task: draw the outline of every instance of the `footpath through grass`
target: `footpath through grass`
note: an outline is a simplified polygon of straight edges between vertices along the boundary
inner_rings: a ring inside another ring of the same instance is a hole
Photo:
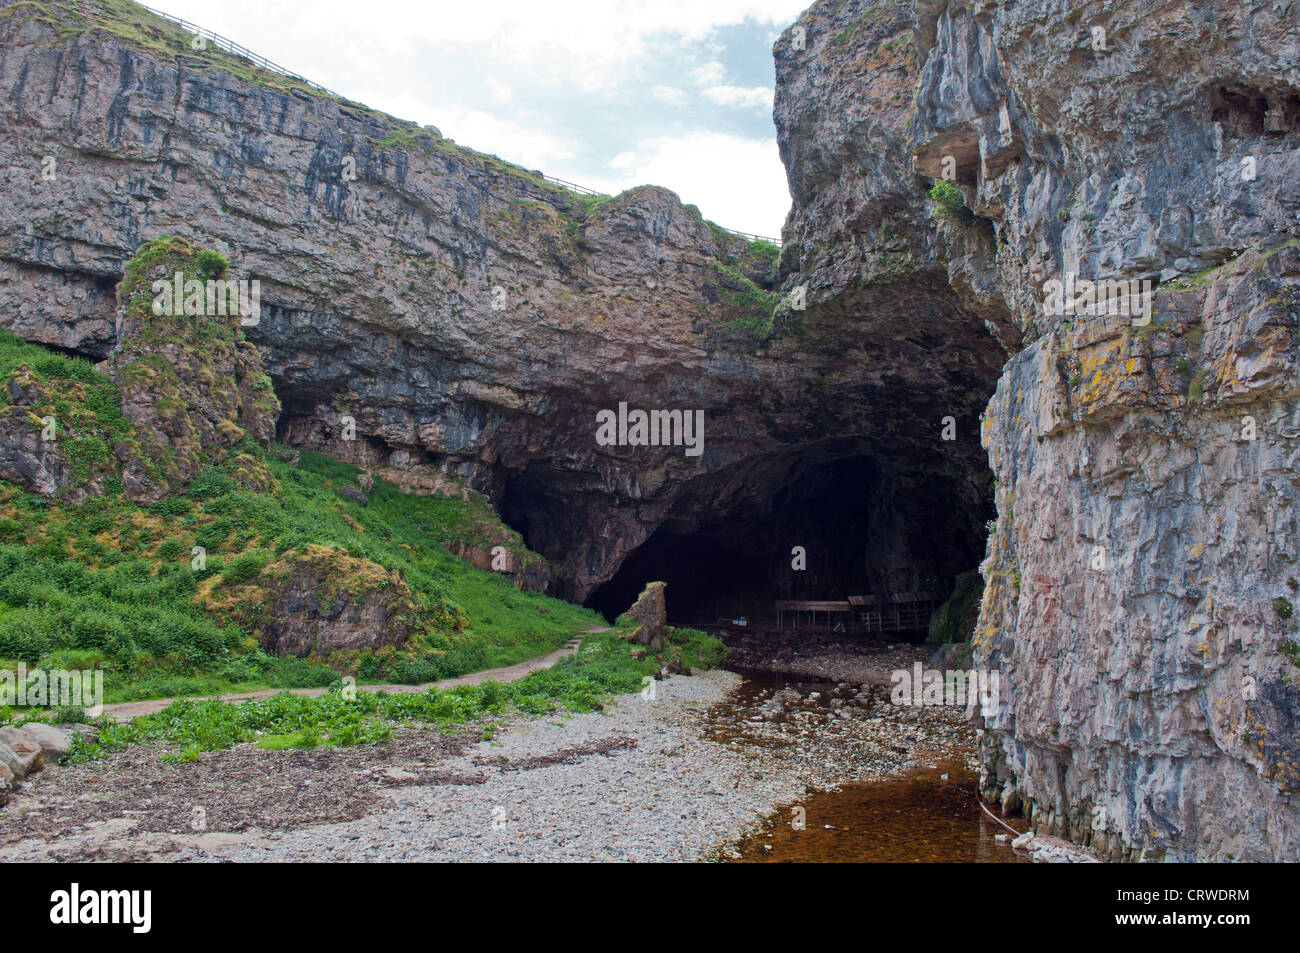
[[[578,652],[549,667],[504,685],[492,681],[445,690],[432,688],[420,693],[346,692],[337,684],[324,696],[308,697],[285,693],[236,705],[213,700],[175,702],[163,711],[120,724],[104,717],[97,723],[98,739],[92,742],[78,737],[69,756],[74,761],[85,761],[132,744],[159,743],[175,749],[163,756],[167,760],[193,760],[199,753],[254,742],[264,748],[275,749],[382,743],[388,739],[395,724],[430,723],[448,729],[482,717],[515,712],[539,716],[559,710],[581,713],[597,710],[613,696],[647,691],[659,666],[675,657],[686,670],[714,667],[725,659],[726,650],[720,641],[693,629],[670,629],[663,654],[651,657],[633,647],[614,630],[586,635]],[[78,713],[69,712],[63,718],[75,718]]]

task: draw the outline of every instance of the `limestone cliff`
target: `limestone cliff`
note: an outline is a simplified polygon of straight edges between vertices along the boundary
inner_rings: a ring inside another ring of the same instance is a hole
[[[981,424],[999,509],[983,567],[987,587],[975,636],[976,663],[1001,675],[1000,707],[986,722],[981,743],[984,796],[1030,813],[1035,827],[1086,841],[1117,859],[1300,859],[1300,675],[1292,607],[1297,585],[1300,290],[1300,52],[1294,3],[1178,2],[1083,4],[829,1],[814,5],[778,43],[777,123],[796,201],[782,263],[813,282],[825,302],[859,302],[861,282],[907,254],[924,277],[942,272],[968,316],[983,319],[1010,355]],[[1110,308],[1063,315],[1045,303],[1045,282],[1073,278],[1143,280],[1153,292],[1149,315]]]
[[[946,415],[972,435],[1004,355],[978,319],[965,318],[941,273],[917,281],[905,259],[862,279],[859,304],[790,305],[794,281],[777,288],[773,246],[749,243],[710,224],[664,189],[643,186],[613,198],[573,194],[535,174],[214,50],[193,51],[186,33],[122,0],[0,4],[0,164],[6,177],[0,204],[0,286],[7,299],[2,324],[24,337],[101,358],[115,343],[113,289],[125,260],[146,240],[167,232],[226,255],[234,278],[261,282],[261,320],[245,332],[260,349],[282,404],[278,438],[365,465],[406,471],[413,484],[457,476],[489,495],[529,544],[553,562],[556,594],[586,599],[651,537],[711,536],[753,557],[737,569],[763,591],[827,596],[854,588],[944,588],[979,559],[990,493],[981,450],[971,439],[935,456],[930,443]],[[601,446],[594,437],[598,410],[628,408],[703,411],[704,453],[691,457],[679,446]],[[791,574],[789,550],[798,543],[811,548],[808,573]],[[832,496],[853,501],[836,512],[817,512]]]

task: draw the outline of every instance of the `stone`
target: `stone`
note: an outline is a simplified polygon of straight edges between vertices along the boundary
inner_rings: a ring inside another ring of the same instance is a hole
[[[8,730],[0,728],[0,760],[6,764],[16,780],[21,781],[43,769],[44,763],[41,746],[36,742],[10,728]]]
[[[223,602],[206,603],[214,612],[230,612],[229,618],[253,628],[268,654],[299,657],[324,656],[338,650],[404,646],[416,626],[417,614],[408,585],[399,573],[331,546],[310,544],[300,550],[289,550],[261,570],[254,583],[265,596],[266,614],[254,607],[247,616],[241,604],[227,611]]]
[[[1014,816],[1020,812],[1021,808],[1021,800],[1019,792],[1014,785],[1008,785],[1003,791],[1000,801],[1002,812],[1006,816]]]
[[[644,589],[627,613],[637,625],[632,641],[648,647],[651,652],[659,652],[663,650],[666,621],[666,600],[665,595],[666,585],[662,582],[650,582]]]
[[[72,742],[72,733],[64,728],[36,722],[29,722],[21,726],[21,732],[40,745],[45,764],[58,763],[68,751]]]
[[[358,485],[363,492],[368,494],[374,486],[375,481],[373,476],[365,471],[359,474],[357,479]]]
[[[338,489],[338,494],[343,497],[364,506],[368,504],[368,498],[362,490],[357,487],[346,485]]]

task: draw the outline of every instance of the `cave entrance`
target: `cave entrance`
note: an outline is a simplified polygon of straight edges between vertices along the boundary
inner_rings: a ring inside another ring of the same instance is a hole
[[[769,568],[763,560],[723,541],[699,534],[682,534],[660,530],[655,533],[624,562],[614,577],[595,591],[586,603],[612,621],[628,609],[648,582],[658,580],[667,583],[666,595],[669,621],[673,625],[712,624],[723,618],[753,617],[761,615],[771,598],[768,582]]]
[[[970,500],[945,473],[896,475],[873,457],[856,456],[827,460],[812,456],[750,471],[743,494],[712,496],[707,486],[682,498],[664,523],[584,602],[612,620],[628,609],[648,581],[665,581],[669,623],[707,625],[744,616],[755,627],[776,626],[778,600],[846,600],[854,594],[934,593],[940,601],[947,597],[958,575],[975,567],[983,554],[985,522],[991,514],[986,499]],[[891,637],[924,639],[925,624]]]

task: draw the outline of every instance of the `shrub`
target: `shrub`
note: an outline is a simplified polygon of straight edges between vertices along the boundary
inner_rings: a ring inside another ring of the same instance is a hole
[[[195,260],[201,277],[205,279],[217,280],[225,277],[229,268],[229,264],[226,258],[216,251],[208,249],[201,249],[195,255]]]
[[[225,566],[222,571],[222,584],[226,586],[237,586],[249,581],[256,577],[268,561],[268,556],[264,553],[250,553],[233,557]]]
[[[929,196],[937,205],[936,211],[941,215],[953,215],[965,207],[964,196],[960,189],[948,181],[940,179],[933,184],[929,191]]]

